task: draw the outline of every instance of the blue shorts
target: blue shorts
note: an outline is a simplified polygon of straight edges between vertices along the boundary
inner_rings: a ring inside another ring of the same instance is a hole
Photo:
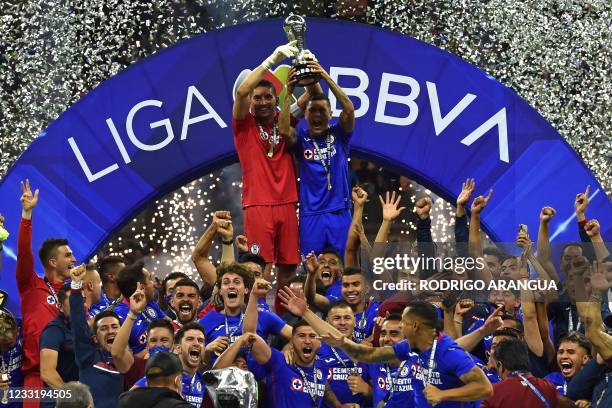
[[[301,252],[305,257],[310,251],[314,251],[318,256],[324,248],[332,248],[339,252],[343,258],[347,237],[352,218],[350,209],[342,209],[333,212],[311,215],[300,215],[299,221],[300,247]]]

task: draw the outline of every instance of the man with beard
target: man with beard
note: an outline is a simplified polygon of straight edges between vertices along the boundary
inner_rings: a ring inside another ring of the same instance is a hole
[[[175,330],[176,331],[184,325],[195,321],[198,309],[201,304],[201,300],[199,294],[199,288],[193,280],[189,279],[182,279],[175,284],[172,297],[170,304],[177,317],[171,322]]]
[[[361,270],[356,268],[347,268],[342,278],[342,296],[344,301],[352,308],[356,321],[356,326],[354,330],[354,338],[355,342],[360,343],[372,335],[375,324],[374,320],[377,316],[380,302],[371,298],[368,299],[368,294],[369,288],[365,278]]]
[[[79,381],[90,386],[96,408],[113,408],[117,406],[119,396],[123,389],[123,377],[114,364],[110,350],[120,327],[120,321],[117,314],[109,310],[99,313],[94,319],[91,333],[86,319],[85,308],[82,291],[83,279],[85,275],[85,265],[80,265],[70,271],[71,280],[70,309],[71,325],[73,330],[74,352],[79,371]]]
[[[120,317],[121,323],[125,321],[130,310],[130,304],[129,300],[133,293],[142,285],[147,304],[143,311],[136,316],[132,316],[134,322],[129,341],[129,346],[136,357],[142,358],[146,353],[146,332],[148,324],[154,320],[166,317],[154,299],[154,287],[150,272],[144,268],[144,264],[140,261],[126,267],[119,272],[117,283],[123,297],[123,301],[114,308],[114,312]]]
[[[369,377],[371,378],[373,393],[373,399],[372,406],[377,407],[382,403],[388,408],[392,408],[410,406],[410,402],[414,402],[414,392],[412,383],[413,379],[413,375],[412,370],[413,366],[409,359],[400,363],[392,362],[385,364],[368,364]],[[380,333],[379,341],[380,347],[392,346],[404,340],[402,324],[402,315],[393,313],[386,317],[382,325]],[[413,358],[416,358],[417,354],[413,354]]]
[[[372,387],[365,381],[366,377],[366,368],[364,364],[356,363],[352,360],[341,350],[324,343],[323,342],[317,354],[329,367],[329,371],[328,379],[330,387],[340,404],[352,404],[355,406],[365,406],[367,401],[371,400],[372,392]],[[348,338],[352,338],[355,325],[355,318],[352,309],[346,302],[341,300],[332,305],[327,315],[327,321],[341,333]],[[333,408],[333,405],[329,405],[325,402],[322,406]]]
[[[325,342],[340,348],[350,357],[356,360],[374,364],[393,362],[399,365],[403,361],[411,362],[413,375],[418,380],[413,383],[416,405],[420,407],[430,407],[434,405],[445,408],[462,406],[464,401],[477,401],[492,394],[492,387],[482,370],[475,365],[466,352],[459,347],[448,335],[438,331],[440,324],[436,308],[428,302],[420,301],[411,301],[403,312],[402,321],[405,340],[391,346],[375,347],[357,343],[349,339],[332,326],[322,320],[307,308],[305,300],[284,289],[280,294],[284,306],[293,313],[301,316],[321,335]]]
[[[6,396],[5,392],[9,392],[7,388],[17,388],[23,386],[23,378],[21,370],[23,355],[23,341],[20,328],[17,319],[7,309],[0,309],[0,356],[1,360],[0,373],[0,397]],[[16,402],[1,406],[4,408],[21,408],[20,403]]]
[[[557,362],[560,372],[552,372],[544,378],[554,384],[559,394],[565,396],[567,395],[567,385],[576,374],[581,371],[582,367],[590,360],[591,344],[581,333],[573,332],[567,335],[560,340],[556,356]]]
[[[341,289],[342,285],[343,265],[339,254],[334,250],[330,248],[325,248],[317,258],[314,252],[310,252],[306,258],[306,263],[307,277],[304,289],[309,304],[314,305],[318,310],[325,311],[329,309],[330,304],[342,299],[342,293]],[[317,286],[320,282],[325,291],[325,295],[321,295],[317,293]]]
[[[218,269],[217,284],[219,288],[219,294],[223,300],[223,309],[219,312],[213,310],[207,313],[199,322],[204,328],[208,344],[221,336],[231,345],[244,331],[257,332],[261,337],[266,338],[271,334],[279,335],[288,340],[291,336],[291,328],[276,315],[272,312],[257,310],[256,303],[254,309],[255,313],[245,313],[245,296],[249,294],[254,284],[254,279],[250,272],[239,264],[234,263],[230,264],[223,264]],[[253,295],[257,296],[259,292],[255,291]]]
[[[175,340],[174,353],[178,355],[182,368],[182,396],[187,402],[196,407],[200,407],[204,398],[206,391],[205,387],[202,381],[202,375],[198,370],[202,361],[204,350],[204,331],[201,325],[193,321],[182,326],[176,334]],[[135,383],[135,387],[147,387],[147,377],[144,377]]]
[[[97,264],[97,268],[102,284],[102,291],[98,302],[90,305],[88,315],[90,319],[102,311],[110,307],[121,295],[120,291],[117,285],[117,278],[119,271],[126,266],[122,258],[115,256],[108,256],[99,260]]]
[[[24,387],[35,388],[43,387],[39,366],[40,350],[39,339],[44,328],[58,313],[57,293],[69,276],[69,270],[76,262],[67,240],[59,238],[52,238],[44,241],[39,250],[39,257],[44,269],[44,278],[39,278],[34,269],[34,255],[32,251],[32,213],[37,204],[39,196],[39,190],[31,191],[29,180],[21,184],[22,195],[21,199],[22,213],[18,236],[17,262],[16,269],[16,282],[21,301],[21,309],[23,320],[23,357],[22,370],[24,378]],[[25,403],[25,407],[39,407],[39,402]]]
[[[321,344],[316,333],[305,320],[300,320],[295,324],[290,342],[294,352],[295,361],[293,365],[287,364],[283,355],[280,351],[273,349],[260,337],[254,334],[245,335],[245,343],[252,344],[251,357],[248,361],[248,367],[258,381],[266,379],[266,395],[268,396],[267,407],[272,408],[307,407],[321,407],[326,393],[326,382],[329,366],[321,359],[317,359],[317,352]]]

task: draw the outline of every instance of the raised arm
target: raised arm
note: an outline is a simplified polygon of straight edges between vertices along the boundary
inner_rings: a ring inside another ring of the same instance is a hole
[[[258,302],[261,297],[266,295],[271,288],[271,284],[267,281],[258,277],[254,282],[250,292],[243,323],[243,333],[250,332],[256,333],[258,320]]]
[[[588,185],[584,193],[577,194],[574,202],[575,212],[578,223],[578,232],[581,239],[582,245],[581,245],[583,254],[591,263],[595,258],[594,248],[591,243],[590,237],[586,233],[585,226],[588,220],[585,213],[589,203],[590,186]]]
[[[344,257],[344,267],[360,267],[359,257],[360,243],[360,231],[363,230],[362,220],[364,207],[368,197],[367,192],[360,187],[357,186],[352,189],[353,213],[352,219],[347,238]]]
[[[552,260],[549,237],[549,233],[550,229],[549,225],[550,221],[556,214],[556,210],[551,207],[545,207],[541,210],[540,217],[540,222],[538,234],[537,247],[538,253],[537,258],[539,262],[544,268],[549,276],[557,282],[559,282],[558,274]]]
[[[21,293],[31,287],[31,283],[37,276],[34,270],[34,255],[32,249],[32,212],[38,201],[39,191],[37,188],[32,194],[28,178],[25,182],[21,182],[21,186],[22,194],[21,198],[22,212],[20,226],[18,236],[18,241],[16,269],[16,279],[19,292]]]
[[[455,240],[457,244],[462,243],[467,243],[469,238],[469,234],[467,218],[465,206],[467,205],[475,188],[475,183],[474,179],[467,179],[462,185],[462,189],[456,201],[456,211],[454,232],[455,234]],[[461,256],[468,257],[467,248],[463,245],[458,245],[458,251]]]
[[[222,252],[221,263],[231,263],[235,262],[235,257],[233,244],[234,230],[233,231],[232,217],[230,211],[215,211],[213,218],[213,223],[217,225],[217,233],[221,239],[222,247]]]
[[[593,245],[594,250],[597,261],[601,262],[610,255],[610,253],[607,248],[600,233],[600,223],[595,219],[587,221],[584,227],[586,235],[589,237]]]
[[[352,132],[354,128],[355,118],[354,111],[354,107],[351,101],[346,94],[333,80],[317,61],[309,61],[308,66],[311,70],[321,75],[321,78],[328,84],[329,88],[340,104],[342,108],[339,119],[339,122],[343,130],[347,133]]]
[[[92,343],[91,336],[91,332],[87,323],[84,305],[84,300],[82,290],[82,281],[86,272],[85,265],[81,264],[70,271],[71,283],[71,293],[69,298],[70,306],[70,319],[73,336],[74,350],[76,362],[79,369],[88,368],[94,364],[97,347]]]
[[[592,291],[590,296],[587,302],[576,302],[578,308],[583,310],[586,332],[587,337],[604,360],[612,359],[612,336],[603,330],[603,323],[601,315],[601,304],[608,291],[612,287],[612,283],[607,278],[605,272],[605,265],[599,262],[594,262],[591,271],[591,275],[590,279]]]
[[[249,345],[248,340],[250,336],[250,333],[245,333],[238,339],[233,343],[227,347],[228,342],[227,337],[223,337],[223,343],[218,345],[220,350],[225,344],[226,349],[220,354],[218,359],[215,362],[212,369],[220,369],[229,367],[233,365],[240,352],[243,347],[247,347]],[[222,337],[215,339],[215,341],[221,338]],[[213,344],[214,342],[209,343]]]
[[[485,337],[491,334],[500,327],[501,327],[503,323],[501,317],[504,306],[500,306],[488,317],[483,325],[470,333],[455,340],[458,345],[467,352],[471,352]]]
[[[210,286],[214,286],[216,282],[216,268],[208,258],[210,249],[217,230],[217,225],[213,222],[212,222],[198,241],[192,252],[192,259],[197,271],[203,282]]]
[[[298,50],[295,46],[295,41],[277,47],[271,55],[262,62],[260,66],[251,71],[240,85],[236,91],[232,114],[234,118],[240,120],[245,118],[249,111],[250,103],[249,96],[258,83],[262,80],[265,73],[272,67],[278,64],[285,59],[296,55]]]
[[[430,214],[433,204],[430,197],[423,197],[416,202],[414,210],[418,217],[417,226],[417,243],[418,255],[427,258],[434,258],[436,253],[431,232],[431,221]],[[436,269],[427,267],[421,269],[420,274],[421,278],[428,278],[438,272]]]
[[[352,358],[356,360],[368,363],[398,362],[392,347],[374,347],[356,343],[351,340],[344,337],[344,335],[329,323],[323,320],[308,308],[306,301],[303,297],[296,296],[292,291],[285,287],[278,292],[283,307],[295,315],[301,317],[329,344],[335,347],[339,347],[344,351]]]
[[[307,274],[304,286],[304,291],[307,302],[318,310],[325,312],[330,308],[330,302],[328,298],[320,294],[316,293],[316,286],[318,264],[316,256],[314,252],[310,252],[307,256],[305,262]]]
[[[278,121],[279,133],[291,147],[297,143],[297,138],[295,129],[291,125],[291,107],[290,105],[294,90],[296,81],[295,76],[295,70],[293,67],[288,74],[285,90],[286,92],[281,108]]]
[[[129,347],[129,340],[132,329],[137,318],[140,313],[145,310],[147,303],[144,291],[144,285],[139,282],[137,290],[131,295],[129,300],[130,304],[129,306],[130,310],[127,315],[111,347],[111,352],[115,366],[122,373],[127,373],[134,363],[134,357]]]
[[[490,190],[487,196],[478,196],[473,202],[471,206],[471,216],[469,228],[469,243],[468,247],[470,256],[474,258],[484,258],[483,247],[481,238],[480,223],[480,215],[482,211],[486,206],[492,197],[493,190]],[[492,275],[486,264],[485,262],[483,268],[475,267],[475,278],[480,279],[488,283],[492,280]]]

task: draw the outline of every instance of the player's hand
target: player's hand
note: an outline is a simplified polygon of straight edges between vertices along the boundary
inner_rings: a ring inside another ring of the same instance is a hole
[[[577,406],[580,408],[590,408],[591,406],[591,405],[590,401],[586,400],[579,400],[575,401],[576,406]]]
[[[321,76],[321,77],[326,81],[332,80],[331,79],[328,74],[319,63],[318,61],[307,61],[307,66],[313,74],[317,74]]]
[[[430,404],[434,405],[438,404],[443,401],[443,397],[442,390],[439,389],[435,386],[431,384],[427,384],[423,392],[425,397]]]
[[[483,325],[483,329],[487,335],[492,333],[503,325],[503,322],[501,317],[504,309],[504,305],[502,305],[495,309],[495,310],[485,321]]]
[[[387,190],[384,201],[381,195],[379,195],[379,200],[381,204],[382,208],[383,220],[385,221],[392,222],[400,216],[400,214],[407,208],[403,207],[398,208],[401,200],[401,195],[397,193],[397,197],[395,190],[391,194],[391,196]]]
[[[432,202],[431,198],[427,197],[426,197],[419,199],[415,204],[415,212],[421,220],[424,220],[428,218],[432,207]]]
[[[21,182],[22,195],[20,200],[22,205],[22,210],[26,213],[30,213],[37,204],[39,196],[39,189],[37,189],[32,193],[30,186],[29,178],[25,182]]]
[[[211,342],[206,345],[205,350],[209,353],[220,355],[229,345],[229,340],[227,336],[220,336]],[[240,338],[248,337],[247,333]]]
[[[312,250],[307,256],[305,262],[307,274],[315,274],[318,268],[318,261],[316,256],[314,252]]]
[[[249,252],[248,241],[247,237],[244,235],[238,235],[235,239],[235,244],[239,252]]]
[[[592,219],[587,222],[584,227],[586,234],[591,238],[595,237],[600,235],[600,226],[599,222],[595,219]]]
[[[130,310],[133,314],[137,315],[146,309],[147,302],[144,289],[144,284],[138,282],[138,286],[134,293],[131,295],[129,300],[130,304]]]
[[[86,268],[84,263],[81,264],[75,267],[70,270],[70,274],[71,280],[75,282],[79,282],[83,280],[84,277],[86,272]]]
[[[455,316],[462,319],[465,313],[466,313],[473,308],[475,304],[473,300],[471,299],[462,299],[455,305],[455,309],[454,312]]]
[[[360,375],[354,373],[349,375],[347,381],[349,388],[353,394],[365,394],[369,391],[369,387],[367,383],[363,379]]]
[[[291,366],[295,364],[295,353],[293,347],[289,345],[288,347],[283,348],[282,352],[286,363]]]
[[[540,221],[545,224],[549,222],[556,214],[556,210],[551,207],[547,206],[543,208],[542,209],[540,215]]]
[[[462,189],[457,199],[456,204],[457,207],[465,207],[469,200],[475,188],[475,182],[473,178],[469,178],[464,182],[462,184]]]
[[[476,214],[480,214],[480,213],[486,206],[490,200],[492,196],[493,192],[492,188],[486,197],[482,196],[482,195],[477,197],[472,203],[471,208],[471,212]]]
[[[257,278],[254,283],[252,291],[252,294],[255,295],[255,299],[258,299],[262,297],[265,297],[272,288],[272,287],[271,283],[261,278]]]
[[[533,246],[533,243],[527,233],[523,231],[521,231],[518,235],[516,241],[516,245],[523,249],[523,250],[525,254],[529,254],[532,250]]]
[[[599,262],[595,261],[592,266],[591,271],[590,281],[593,292],[597,292],[602,293],[606,292],[612,285],[608,280],[606,274],[604,273],[605,269],[603,265]]]
[[[262,62],[262,66],[266,69],[269,69],[278,64],[287,58],[293,57],[297,54],[299,50],[296,46],[297,40],[294,40],[288,43],[277,47],[273,52],[267,59]]]
[[[277,295],[280,298],[282,306],[296,316],[303,317],[308,308],[307,303],[304,297],[303,291],[300,291],[300,297],[296,296],[288,287],[283,287],[278,291]]]
[[[587,207],[589,203],[590,185],[588,185],[584,193],[580,193],[576,195],[575,204],[574,202],[575,212],[578,216],[583,215],[584,215]],[[579,217],[579,221],[580,221],[580,217]]]
[[[215,224],[217,232],[223,241],[230,241],[233,237],[234,232],[233,229],[231,213],[228,211],[216,211],[213,216],[213,223]]]
[[[321,335],[321,339],[325,342],[334,347],[338,347],[338,348],[342,347],[345,343],[345,336],[343,335],[337,336],[332,333],[328,333],[330,334],[325,334]]]
[[[354,205],[358,206],[363,207],[368,200],[368,195],[366,191],[360,187],[359,186],[355,186],[352,190],[351,195],[352,200],[354,204]]]

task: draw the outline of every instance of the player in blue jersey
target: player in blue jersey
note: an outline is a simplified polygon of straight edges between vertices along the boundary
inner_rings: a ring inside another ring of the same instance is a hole
[[[3,309],[0,312],[0,355],[1,359],[0,374],[0,407],[7,407],[16,408],[22,405],[19,403],[6,403],[1,401],[4,396],[4,392],[8,387],[15,388],[23,386],[23,376],[21,372],[21,367],[23,356],[22,339],[21,330],[16,319],[11,313]]]
[[[198,370],[200,366],[204,352],[204,332],[202,326],[197,323],[192,322],[184,325],[176,334],[174,352],[178,355],[182,368],[182,396],[187,402],[196,407],[200,407],[206,393],[206,389],[202,380],[202,375]],[[148,387],[146,376],[137,381],[134,387]]]
[[[322,407],[326,391],[327,378],[329,371],[328,365],[321,359],[317,358],[317,352],[321,344],[315,331],[304,321],[300,320],[295,324],[291,340],[295,361],[293,365],[287,364],[283,355],[280,351],[270,348],[264,340],[254,334],[246,335],[243,344],[252,344],[251,356],[248,361],[248,367],[258,381],[265,379],[267,390],[267,407],[276,408]],[[332,391],[328,391],[328,399]]]
[[[413,381],[417,381],[413,378],[412,366],[418,355],[413,353],[412,358],[399,363],[395,362],[390,362],[386,364],[368,364],[369,377],[371,378],[373,393],[373,407],[379,407],[383,403],[386,408],[407,407],[414,406],[414,400]],[[402,316],[399,314],[391,314],[383,321],[380,333],[379,341],[380,347],[392,346],[404,340],[402,325]]]
[[[341,350],[324,343],[322,343],[317,355],[329,366],[328,380],[330,387],[340,404],[346,404],[350,403],[362,406],[369,405],[372,393],[372,388],[367,382],[369,378],[365,364],[356,362],[352,360]],[[345,336],[352,338],[355,325],[355,318],[352,309],[345,301],[342,300],[333,304],[327,314],[327,321]],[[325,402],[324,407],[334,407]]]
[[[143,358],[146,353],[146,337],[147,327],[150,322],[166,316],[154,300],[154,290],[153,283],[150,272],[144,268],[143,262],[137,262],[122,269],[118,274],[117,283],[124,300],[117,304],[113,310],[119,317],[122,323],[126,320],[130,311],[130,305],[129,300],[140,284],[142,286],[147,303],[143,311],[137,315],[132,317],[135,321],[130,335],[129,346],[136,357]]]
[[[590,355],[592,347],[591,343],[580,332],[572,332],[561,338],[557,351],[556,358],[560,372],[555,372],[548,374],[545,378],[554,384],[559,394],[565,396],[567,395],[567,388],[568,384],[575,375],[581,371],[583,367],[590,359]]]
[[[312,251],[319,254],[325,247],[332,247],[343,254],[351,218],[351,188],[348,177],[349,144],[355,123],[354,106],[346,94],[332,79],[317,61],[313,61],[308,63],[310,69],[320,75],[342,107],[338,122],[330,126],[332,115],[332,108],[329,100],[324,94],[313,94],[306,105],[305,116],[309,129],[295,129],[290,126],[290,98],[285,98],[279,117],[279,132],[290,145],[294,145],[299,168],[300,180],[300,213],[299,224],[301,253],[306,254]],[[292,95],[295,85],[294,75],[289,75],[286,87],[287,95]]]
[[[219,288],[219,294],[223,300],[224,308],[219,312],[213,310],[207,313],[199,322],[205,329],[206,339],[208,343],[220,337],[224,337],[231,345],[242,333],[247,331],[256,332],[265,339],[271,334],[279,335],[286,339],[290,338],[292,329],[275,314],[271,312],[257,310],[257,299],[261,292],[269,289],[256,287],[253,292],[255,304],[254,313],[247,314],[245,310],[245,296],[249,294],[254,282],[252,274],[240,264],[224,264],[218,268],[217,284]]]
[[[402,318],[403,330],[406,340],[392,346],[378,347],[355,343],[308,309],[305,300],[296,296],[285,289],[282,293],[283,305],[294,314],[303,316],[322,337],[329,344],[342,349],[353,359],[369,363],[383,363],[394,362],[399,364],[403,361],[412,360],[412,353],[417,353],[417,359],[412,363],[410,368],[413,374],[416,405],[426,407],[433,405],[440,407],[461,407],[464,401],[478,401],[492,394],[492,387],[482,370],[475,365],[466,352],[459,347],[451,338],[438,330],[440,324],[435,306],[425,301],[411,301],[404,311]]]
[[[313,251],[307,255],[305,264],[307,273],[307,277],[304,287],[305,294],[308,301],[320,310],[327,310],[330,304],[342,299],[342,286],[343,264],[339,253],[331,248],[325,248],[317,258]],[[317,293],[317,289],[318,283],[322,285],[325,291],[323,295]]]
[[[122,258],[114,256],[108,256],[103,258],[98,262],[97,267],[102,284],[102,290],[99,301],[89,306],[88,319],[93,319],[97,314],[111,306],[122,295],[117,285],[117,280],[118,272],[126,266]]]

